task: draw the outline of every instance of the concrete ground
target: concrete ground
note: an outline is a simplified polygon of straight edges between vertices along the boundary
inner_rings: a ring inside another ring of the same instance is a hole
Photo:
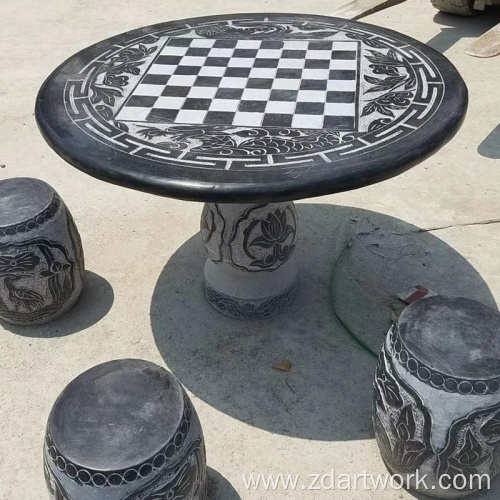
[[[83,239],[87,266],[86,289],[78,305],[61,320],[37,328],[0,327],[0,498],[11,500],[46,498],[41,459],[44,428],[53,401],[71,379],[95,364],[121,357],[144,358],[168,367],[188,389],[204,426],[213,498],[226,500],[251,499],[407,499],[413,495],[404,491],[327,491],[307,490],[246,491],[241,474],[278,473],[302,475],[299,485],[309,485],[309,474],[324,474],[334,468],[338,474],[386,473],[371,431],[371,381],[376,361],[354,343],[333,317],[332,294],[342,318],[376,350],[380,345],[388,323],[390,285],[426,284],[439,292],[474,297],[494,306],[500,297],[500,224],[483,222],[500,218],[500,123],[499,103],[500,59],[480,60],[463,54],[466,46],[498,20],[487,16],[465,19],[437,14],[428,0],[413,0],[369,17],[365,21],[403,32],[441,51],[457,66],[470,90],[470,106],[466,121],[455,138],[431,158],[397,178],[356,191],[299,202],[297,207],[301,221],[301,238],[297,252],[301,273],[301,293],[287,313],[267,321],[241,322],[222,317],[205,302],[201,290],[204,255],[197,233],[202,205],[148,195],[100,182],[70,167],[45,144],[36,127],[33,110],[36,93],[44,78],[63,60],[89,44],[136,27],[180,18],[222,13],[274,11],[330,14],[343,2],[339,0],[197,0],[44,0],[0,0],[0,179],[18,176],[39,177],[55,187],[71,209]],[[367,250],[383,231],[401,232],[401,239],[384,240],[383,257]],[[290,359],[293,369],[287,374],[270,369],[278,359]],[[339,254],[338,276],[331,287],[330,277]],[[498,487],[481,498],[498,499]],[[414,230],[447,226],[427,233]],[[355,244],[342,253],[351,236]]]

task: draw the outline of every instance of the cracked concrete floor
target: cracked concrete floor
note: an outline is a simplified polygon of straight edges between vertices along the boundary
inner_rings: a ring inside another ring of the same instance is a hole
[[[231,321],[211,309],[203,300],[201,289],[204,256],[197,235],[201,205],[147,195],[100,182],[68,166],[43,141],[34,123],[33,108],[37,89],[52,69],[78,50],[114,34],[171,19],[232,12],[273,11],[330,14],[342,3],[338,0],[269,0],[199,1],[66,0],[1,0],[0,103],[0,179],[16,176],[36,176],[55,186],[72,211],[84,242],[87,266],[87,287],[78,306],[61,320],[38,328],[0,328],[0,408],[2,435],[0,459],[0,497],[6,499],[45,498],[41,453],[46,418],[57,395],[72,378],[92,365],[119,357],[145,358],[166,366],[177,375],[189,391],[205,429],[213,497],[228,500],[276,498],[403,499],[413,496],[405,491],[325,491],[307,490],[245,491],[242,473],[300,473],[306,485],[309,474],[328,473],[333,467],[339,474],[384,473],[370,425],[371,383],[375,362],[344,333],[332,315],[330,281],[333,265],[349,237],[368,227],[396,228],[400,231],[445,227],[425,233],[416,244],[421,253],[394,260],[385,268],[354,253],[342,261],[347,278],[373,268],[365,289],[349,289],[341,306],[359,332],[378,344],[386,329],[385,297],[365,293],[395,274],[428,281],[438,276],[434,289],[477,298],[493,306],[500,296],[500,224],[480,222],[500,219],[500,144],[498,83],[500,79],[500,59],[478,60],[463,54],[469,42],[497,22],[489,16],[465,19],[437,14],[428,0],[412,0],[369,17],[365,21],[403,32],[442,51],[459,69],[470,90],[470,110],[458,135],[435,155],[399,177],[360,190],[300,202],[301,234],[297,254],[301,272],[301,293],[288,312],[271,320],[251,323]],[[290,358],[293,367],[287,375],[271,369],[273,362]],[[498,492],[490,491],[483,498],[498,498]]]

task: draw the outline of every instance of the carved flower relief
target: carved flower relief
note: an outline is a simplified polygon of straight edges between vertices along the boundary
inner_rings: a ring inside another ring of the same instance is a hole
[[[232,262],[234,266],[250,271],[271,271],[276,269],[290,258],[295,249],[296,232],[297,228],[295,210],[292,203],[284,203],[264,206],[259,205],[246,211],[241,218],[237,220],[229,243]]]
[[[430,417],[413,396],[394,377],[388,367],[390,362],[383,348],[380,358],[374,382],[374,425],[376,432],[377,441],[384,459],[391,471],[395,473],[410,473],[416,471],[433,452],[430,443]]]
[[[200,229],[201,238],[210,259],[215,262],[221,262],[223,258],[222,249],[223,239],[223,235],[225,227],[225,221],[221,214],[217,205],[213,203],[206,203],[203,209],[201,218]]]
[[[470,476],[488,474],[493,478],[500,470],[500,417],[499,404],[496,407],[477,412],[476,413],[456,422],[449,431],[448,444],[439,456],[439,465],[436,472],[438,476],[448,475],[449,479],[445,476],[446,485],[453,487],[453,479],[460,475]]]

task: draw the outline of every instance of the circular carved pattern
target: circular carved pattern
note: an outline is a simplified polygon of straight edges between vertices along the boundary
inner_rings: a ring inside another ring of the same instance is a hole
[[[480,395],[496,394],[500,389],[500,378],[496,378],[485,380],[469,380],[442,373],[426,365],[410,355],[400,336],[397,323],[395,323],[391,328],[389,333],[390,351],[399,362],[405,366],[412,375],[428,385],[441,390],[452,393],[457,393],[463,395]]]
[[[82,468],[66,460],[57,449],[52,441],[51,436],[47,434],[45,444],[47,453],[57,468],[67,476],[76,482],[82,484],[91,485],[99,488],[109,486],[119,486],[125,483],[133,483],[139,479],[149,477],[154,470],[162,470],[168,465],[177,454],[184,444],[185,439],[190,428],[192,414],[191,403],[183,389],[184,403],[184,411],[182,420],[176,433],[169,443],[160,452],[143,463],[129,469],[118,471],[105,472]]]
[[[236,319],[261,319],[272,315],[287,307],[293,301],[296,291],[296,286],[292,285],[287,291],[266,301],[259,304],[255,304],[243,301],[238,301],[233,298],[219,292],[205,283],[206,297],[213,307],[226,315]]]
[[[61,205],[61,198],[55,193],[54,196],[50,204],[45,209],[35,216],[21,223],[5,226],[0,226],[0,237],[7,236],[14,236],[18,234],[23,234],[33,230],[50,220],[51,220],[58,211]]]

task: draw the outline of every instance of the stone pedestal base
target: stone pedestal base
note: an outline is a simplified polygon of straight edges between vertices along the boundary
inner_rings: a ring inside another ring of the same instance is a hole
[[[267,317],[280,312],[293,300],[297,275],[297,268],[293,255],[295,248],[297,228],[297,216],[293,202],[265,204],[205,204],[201,221],[201,236],[209,257],[205,265],[205,277],[206,295],[210,303],[218,310],[231,317],[239,319],[257,319]]]

